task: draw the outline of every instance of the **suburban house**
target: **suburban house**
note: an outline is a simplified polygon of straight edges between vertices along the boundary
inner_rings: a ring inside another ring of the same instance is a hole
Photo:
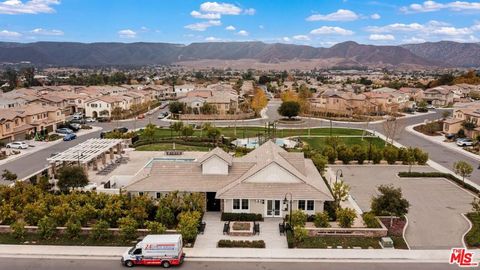
[[[460,129],[464,129],[465,135],[471,138],[476,138],[480,133],[480,103],[474,103],[466,107],[455,109],[451,117],[445,120],[443,126],[443,132],[447,134],[456,134]],[[476,128],[470,129],[464,128],[463,125],[464,122],[470,122],[474,124]]]
[[[423,100],[427,102],[429,104],[438,107],[444,107],[453,104],[454,100],[454,93],[450,87],[446,86],[440,86],[428,89],[424,90],[424,95]]]
[[[57,124],[61,123],[65,121],[65,116],[60,108],[47,105],[43,106],[35,104],[9,109],[0,109],[0,141],[6,141],[21,140],[25,138],[28,133],[30,135],[43,130],[53,131],[57,128]]]
[[[124,97],[120,96],[103,96],[96,98],[92,99],[85,102],[85,113],[86,117],[91,117],[95,118],[102,117],[111,117],[111,113],[114,107],[119,107],[123,109],[127,109],[127,104],[126,106],[127,101]]]
[[[175,191],[186,192],[202,192],[206,198],[206,210],[243,213],[256,213],[268,217],[283,217],[289,212],[283,202],[284,198],[290,199],[290,193],[292,198],[292,210],[300,209],[312,214],[324,210],[324,202],[333,200],[331,193],[311,160],[304,158],[303,153],[288,152],[270,140],[243,157],[234,157],[218,147],[198,159],[190,162],[158,161],[152,163],[150,172],[146,177],[142,177],[125,186],[125,190],[132,195],[147,195],[159,198],[164,194]]]
[[[403,87],[398,90],[398,91],[407,95],[408,95],[409,99],[414,101],[417,102],[421,101],[424,97],[424,93],[423,89],[419,88]]]
[[[171,96],[177,97],[181,97],[186,95],[186,93],[187,93],[194,90],[195,88],[195,86],[190,84],[186,84],[182,85],[174,85],[173,90],[173,95]]]
[[[329,90],[320,94],[316,97],[311,99],[312,111],[315,112],[326,112],[341,115],[364,114],[375,111],[377,110],[375,104],[369,102],[364,94],[356,94],[352,92],[340,91],[333,90]]]
[[[199,113],[199,109],[206,103],[207,103],[213,106],[217,109],[217,114],[224,115],[230,112],[238,110],[238,96],[237,94],[227,90],[198,89],[189,92],[183,97],[177,100],[186,104],[186,106],[192,110],[192,113]]]

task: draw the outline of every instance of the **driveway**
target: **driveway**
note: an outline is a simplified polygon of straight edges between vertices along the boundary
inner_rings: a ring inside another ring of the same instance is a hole
[[[409,201],[411,206],[407,215],[409,222],[406,233],[406,239],[412,249],[448,249],[462,246],[462,236],[469,229],[469,224],[461,214],[471,211],[472,195],[445,179],[439,178],[398,178],[398,172],[408,170],[408,166],[367,166],[332,166],[333,170],[342,169],[345,182],[351,186],[351,194],[363,211],[370,211],[371,197],[378,194],[377,187],[383,184],[392,184],[396,187],[401,187],[405,198]],[[436,171],[429,167],[419,166],[413,168],[413,171]]]

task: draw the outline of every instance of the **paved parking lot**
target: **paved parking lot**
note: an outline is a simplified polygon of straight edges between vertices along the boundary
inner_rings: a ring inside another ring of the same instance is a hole
[[[342,169],[345,182],[351,186],[351,194],[357,202],[363,211],[369,211],[372,196],[378,194],[377,187],[383,184],[392,184],[396,187],[401,187],[405,198],[409,201],[411,206],[408,214],[409,224],[406,233],[406,238],[412,249],[445,249],[462,246],[462,236],[469,228],[468,223],[461,214],[470,211],[473,196],[446,180],[439,178],[398,178],[398,172],[408,170],[408,166],[332,166],[333,170]],[[413,171],[436,171],[429,167],[413,167]]]

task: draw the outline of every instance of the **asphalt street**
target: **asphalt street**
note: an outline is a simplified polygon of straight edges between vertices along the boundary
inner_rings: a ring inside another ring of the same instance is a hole
[[[63,142],[0,166],[0,171],[7,169],[17,174],[20,179],[47,167],[47,163],[46,159],[53,153],[64,151],[72,146],[92,138],[99,138],[100,130],[80,137],[73,141],[67,142]],[[404,130],[397,135],[395,139],[400,143],[407,146],[420,147],[429,153],[429,158],[453,171],[453,163],[459,160],[465,160],[477,168],[479,162],[475,159],[429,141],[419,136],[407,132]],[[169,121],[164,121],[157,119],[158,111],[155,114],[140,120],[123,121],[118,123],[114,122],[106,123],[95,123],[96,126],[100,126],[105,130],[110,130],[118,126],[124,126],[130,129],[140,128],[152,123],[158,126],[166,127],[170,125]],[[277,114],[277,110],[280,105],[280,101],[273,100],[269,102],[266,114],[269,119],[260,119],[249,121],[237,121],[236,126],[262,126],[269,121],[277,120],[281,117]],[[440,118],[443,110],[438,110],[437,112],[400,120],[402,128],[414,124],[422,123],[426,120],[431,120]],[[288,128],[299,127],[330,127],[330,121],[317,119],[305,119],[302,125],[286,125],[281,123],[277,124],[279,128],[290,127]],[[356,123],[332,122],[332,127],[343,127],[366,128],[366,124]],[[385,133],[382,123],[369,124],[368,128],[381,133]],[[480,170],[475,169],[472,175],[469,179],[480,184]],[[236,124],[231,121],[215,121],[215,125],[220,126],[233,126]]]
[[[402,270],[406,269],[413,270],[435,270],[458,269],[458,267],[444,263],[375,263],[347,262],[349,263],[339,262],[239,262],[218,262],[196,261],[186,261],[182,266],[170,269],[193,270],[205,269],[212,270],[289,270],[293,269],[312,270],[349,270],[353,269],[358,270],[379,270],[383,269],[394,270]],[[73,270],[104,270],[127,269],[120,264],[120,260],[116,261],[112,260],[64,259],[37,259],[9,258],[2,258],[2,262],[0,265],[0,270],[52,270],[57,269],[62,270],[66,269]],[[135,269],[161,269],[158,267],[135,267]]]

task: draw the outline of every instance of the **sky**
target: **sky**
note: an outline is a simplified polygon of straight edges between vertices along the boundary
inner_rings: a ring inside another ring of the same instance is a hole
[[[480,1],[466,1],[370,0],[249,0],[223,1],[169,0],[0,0],[0,41],[19,42],[54,41],[91,42],[163,42],[185,44],[196,42],[240,41],[261,41],[269,43],[289,43],[307,45],[318,47],[329,47],[337,43],[351,40],[362,44],[391,45],[430,41],[449,40],[463,42],[480,42]]]

